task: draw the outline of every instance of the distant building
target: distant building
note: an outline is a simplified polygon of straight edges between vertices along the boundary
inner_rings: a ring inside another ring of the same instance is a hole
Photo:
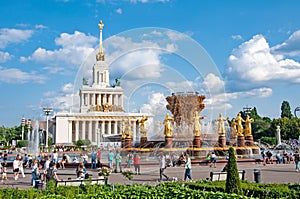
[[[80,112],[76,113],[57,113],[53,116],[55,124],[55,132],[53,133],[54,143],[57,144],[69,144],[75,141],[89,139],[93,145],[99,145],[100,142],[115,141],[121,141],[121,138],[124,121],[130,121],[133,135],[133,144],[137,141],[139,136],[137,120],[141,118],[143,115],[150,116],[148,114],[138,113],[126,113],[123,108],[123,90],[118,81],[114,87],[110,86],[109,81],[109,67],[105,62],[102,44],[102,30],[104,25],[101,20],[98,25],[100,29],[100,42],[99,51],[96,56],[96,62],[93,67],[92,84],[88,85],[86,79],[83,79],[83,84],[79,91],[80,101]]]

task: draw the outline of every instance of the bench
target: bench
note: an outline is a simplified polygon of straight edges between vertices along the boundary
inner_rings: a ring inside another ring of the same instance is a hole
[[[107,183],[107,178],[103,178],[104,177],[100,178],[96,178],[82,179],[71,179],[60,181],[56,181],[56,186],[72,186],[89,185],[93,184],[106,185]]]
[[[213,181],[219,181],[226,180],[227,176],[227,172],[210,172],[210,180]],[[241,170],[243,171],[238,171],[240,179],[243,180],[245,179],[245,170]]]

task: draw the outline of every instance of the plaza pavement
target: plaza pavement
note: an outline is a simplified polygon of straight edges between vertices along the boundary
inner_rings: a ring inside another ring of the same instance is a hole
[[[260,169],[261,173],[261,183],[300,183],[300,171],[299,173],[295,171],[295,164],[269,164],[265,166],[250,162],[252,163],[238,163],[238,169],[246,171],[245,175],[245,179],[251,182],[254,182],[254,169]],[[158,161],[156,165],[141,165],[141,175],[134,175],[133,179],[129,180],[125,178],[119,173],[112,173],[108,178],[108,184],[117,184],[115,183],[124,184],[149,184],[154,185],[158,183],[159,175],[159,166]],[[8,180],[4,180],[4,182],[0,182],[0,187],[3,188],[10,187],[22,189],[27,189],[31,187],[30,184],[31,172],[29,169],[25,169],[26,178],[22,178],[21,174],[16,182],[13,178],[12,168],[8,168]],[[213,171],[217,172],[221,171],[225,164],[223,163],[217,163],[217,168],[211,168],[208,166],[199,166],[193,165],[192,170],[192,174],[193,180],[205,179],[209,178],[210,172]],[[175,177],[180,181],[183,177],[184,173],[184,167],[168,167],[165,172],[170,178]],[[66,180],[70,178],[74,179],[76,177],[74,168],[67,168],[63,170],[59,169],[58,172],[60,179]],[[88,168],[88,173],[92,174],[92,177],[97,177],[97,170],[93,170]],[[131,170],[134,170],[132,166]]]

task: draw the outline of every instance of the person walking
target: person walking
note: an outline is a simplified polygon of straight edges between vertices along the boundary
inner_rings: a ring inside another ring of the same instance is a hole
[[[96,163],[97,154],[95,150],[93,150],[91,156],[91,167],[92,169],[96,169],[97,166]]]
[[[216,155],[213,151],[211,154],[211,162],[210,167],[214,166],[215,169],[216,167]]]
[[[300,156],[298,150],[294,153],[294,159],[296,168],[296,172],[299,172],[299,164]]]
[[[140,175],[141,174],[140,171],[140,156],[136,153],[135,152],[133,159],[133,164],[135,169],[135,173],[136,175]]]
[[[160,177],[159,182],[163,181],[162,180],[163,175],[166,179],[167,180],[169,180],[169,177],[165,174],[164,173],[164,172],[166,168],[166,159],[165,155],[161,152],[159,158],[160,173]]]
[[[127,156],[126,164],[126,168],[130,168],[133,163],[133,159],[134,157],[132,153],[129,153]]]
[[[38,162],[36,158],[31,165],[31,174],[32,172],[31,179],[31,186],[33,186],[34,188],[35,184],[35,180],[38,179],[37,173],[38,167]]]
[[[117,151],[115,157],[116,165],[115,169],[115,173],[119,173],[118,172],[122,173],[122,158],[119,151]]]
[[[113,154],[112,150],[110,150],[108,155],[108,159],[109,167],[111,170],[113,167],[114,153]]]
[[[23,178],[25,178],[26,177],[24,173],[23,163],[24,165],[23,161],[23,157],[21,157],[19,161],[19,170]]]
[[[100,148],[99,148],[97,152],[97,167],[100,168],[101,166],[101,158],[102,152]]]
[[[14,178],[16,180],[18,180],[19,170],[19,162],[18,155],[13,162],[13,166]]]
[[[188,154],[185,154],[185,160],[186,158],[185,167],[185,168],[184,180],[185,182],[188,177],[190,181],[192,181],[191,170],[191,160]]]

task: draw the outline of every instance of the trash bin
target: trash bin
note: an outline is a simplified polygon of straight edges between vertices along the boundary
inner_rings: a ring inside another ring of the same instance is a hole
[[[261,181],[261,174],[260,169],[254,169],[254,179],[256,183],[260,183]]]

